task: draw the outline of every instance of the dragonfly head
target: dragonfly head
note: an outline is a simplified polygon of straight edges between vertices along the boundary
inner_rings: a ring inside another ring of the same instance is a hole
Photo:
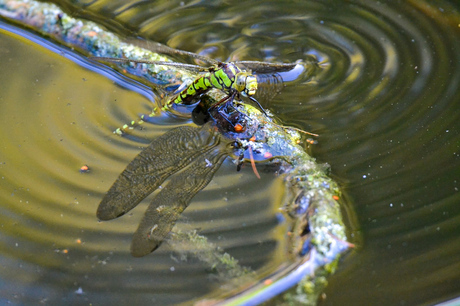
[[[257,78],[253,75],[247,72],[240,72],[236,74],[235,88],[239,93],[240,91],[243,95],[250,96],[254,95],[256,92],[258,87]]]

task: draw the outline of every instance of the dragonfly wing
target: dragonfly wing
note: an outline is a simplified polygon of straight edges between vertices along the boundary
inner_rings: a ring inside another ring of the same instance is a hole
[[[247,69],[251,70],[253,74],[254,73],[272,73],[289,71],[295,68],[297,64],[295,63],[272,63],[256,61],[235,61],[237,62],[233,62],[239,66],[243,66]]]
[[[283,79],[280,74],[276,73],[269,74],[257,74],[256,76],[258,84],[258,88],[256,93],[255,98],[264,103],[269,101],[273,99],[277,94],[281,92],[284,87]]]
[[[191,52],[172,48],[162,44],[154,42],[136,39],[127,39],[127,43],[138,46],[138,47],[149,50],[156,53],[184,56],[192,58],[197,59],[207,64],[214,65],[219,63],[217,60],[204,56]]]
[[[189,204],[192,198],[210,182],[213,176],[229,153],[227,145],[219,144],[207,152],[204,152],[199,156],[185,169],[181,172],[173,176],[168,184],[158,193],[149,206],[133,238],[131,248],[131,254],[136,257],[142,257],[154,251],[161,243],[165,237],[171,230],[175,224],[176,220]]]
[[[97,217],[101,220],[110,220],[118,217],[124,214],[133,208],[148,195],[158,188],[161,183],[171,175],[189,164],[191,160],[202,154],[209,149],[208,146],[217,141],[216,137],[217,133],[213,132],[207,124],[201,128],[187,127],[178,127],[161,136],[156,139],[133,160],[119,176],[100,203],[97,212]]]
[[[104,57],[89,57],[92,59],[98,61],[103,61],[119,63],[136,63],[154,65],[159,65],[175,67],[192,71],[197,72],[209,71],[209,68],[202,67],[198,65],[188,64],[173,62],[156,61],[137,59],[120,58]]]

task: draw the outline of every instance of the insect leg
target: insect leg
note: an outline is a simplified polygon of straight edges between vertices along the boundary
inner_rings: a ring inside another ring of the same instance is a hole
[[[236,148],[240,149],[240,153],[236,161],[237,168],[237,172],[239,172],[240,171],[243,164],[245,150],[247,150],[248,146],[243,146],[243,145],[240,139],[236,139],[234,143],[234,148]]]
[[[257,104],[260,109],[265,115],[265,116],[269,117],[265,110],[261,105],[254,97],[250,96],[249,95],[249,99]]]

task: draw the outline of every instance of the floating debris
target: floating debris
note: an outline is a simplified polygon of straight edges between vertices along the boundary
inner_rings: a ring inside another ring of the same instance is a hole
[[[81,167],[79,171],[81,172],[79,173],[86,173],[90,171],[90,169],[88,165],[85,165],[81,166]]]

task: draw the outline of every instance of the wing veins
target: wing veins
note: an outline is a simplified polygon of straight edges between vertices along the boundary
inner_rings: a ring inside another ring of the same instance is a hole
[[[174,129],[163,135],[155,139],[151,144],[135,157],[120,175],[111,187],[100,203],[97,212],[97,217],[101,220],[110,220],[119,217],[135,207],[147,196],[155,190],[165,180],[174,173],[187,166],[188,163],[207,150],[217,141],[216,136],[208,127],[205,126],[200,129],[192,127],[181,127]]]
[[[242,65],[248,69],[252,70],[253,73],[264,73],[283,72],[292,70],[297,64],[295,63],[272,63],[256,61],[237,61],[232,63],[239,65]]]
[[[156,43],[148,41],[144,41],[137,39],[128,39],[127,42],[129,43],[156,53],[168,54],[173,55],[187,56],[192,58],[197,59],[211,65],[214,65],[220,63],[217,60],[191,52],[183,50],[171,48],[171,47],[164,45],[160,43]]]
[[[201,190],[207,186],[227,156],[228,155],[225,147],[219,145],[200,155],[186,168],[172,177],[170,182],[161,190],[151,202],[145,213],[133,238],[131,246],[131,254],[136,257],[142,257],[154,251],[161,243],[167,234],[171,231],[180,215],[188,206],[192,198]]]
[[[143,64],[158,65],[176,67],[192,71],[199,72],[207,71],[210,69],[209,68],[198,66],[200,65],[187,64],[183,63],[171,62],[159,61],[155,61],[140,59],[117,58],[107,57],[91,57],[91,59],[99,61],[115,62],[122,63],[127,63],[129,62]]]

